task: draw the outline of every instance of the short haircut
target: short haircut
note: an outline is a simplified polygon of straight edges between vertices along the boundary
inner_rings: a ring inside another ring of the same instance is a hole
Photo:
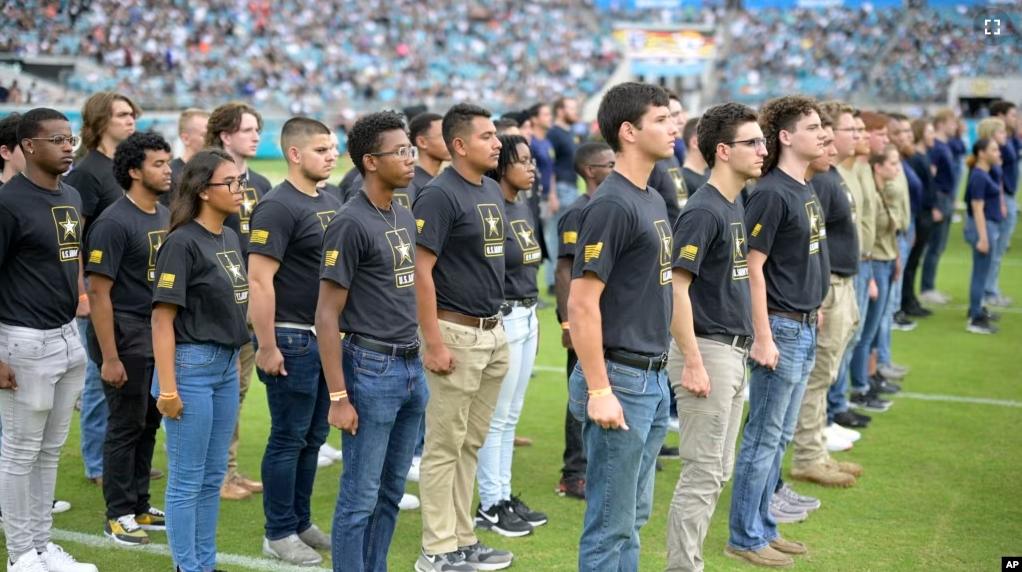
[[[909,121],[909,117],[907,115],[897,112],[891,112],[886,114],[889,120],[898,121],[900,122],[905,121]]]
[[[17,139],[24,152],[23,141],[37,136],[41,130],[41,123],[48,121],[62,121],[69,122],[68,118],[59,111],[49,108],[35,108],[21,115],[17,127]]]
[[[980,138],[993,138],[993,135],[999,131],[1006,131],[1006,124],[1004,120],[998,117],[993,116],[985,118],[979,122],[976,129],[977,137]]]
[[[940,124],[944,123],[957,121],[957,116],[953,110],[947,108],[939,109],[935,115],[933,121],[935,127]]]
[[[463,137],[472,127],[473,118],[480,117],[487,119],[491,117],[490,111],[478,105],[467,103],[460,103],[453,106],[444,116],[442,122],[442,128],[443,138],[448,149],[453,154],[454,150],[453,145],[455,139]]]
[[[518,122],[514,119],[506,117],[501,118],[496,120],[495,119],[494,124],[497,130],[498,134],[502,134],[509,129],[516,129],[520,126]]]
[[[306,144],[310,138],[316,135],[330,135],[330,129],[324,124],[317,120],[304,117],[295,117],[288,120],[282,127],[280,144],[282,151],[286,158],[288,149],[293,146],[300,147]]]
[[[835,119],[824,111],[822,109],[820,112],[821,126],[825,128],[829,127],[833,128],[835,124]]]
[[[697,130],[700,119],[699,117],[695,117],[689,119],[686,123],[681,134],[686,146],[693,136],[697,136]]]
[[[612,87],[602,98],[597,115],[597,119],[600,131],[606,141],[616,153],[621,151],[621,143],[619,133],[621,126],[627,122],[641,128],[641,120],[644,114],[652,107],[667,107],[669,103],[669,97],[667,91],[659,86],[651,84],[634,82],[625,82]]]
[[[206,139],[206,145],[210,147],[224,148],[221,138],[222,133],[233,134],[240,130],[243,115],[247,113],[252,115],[256,118],[259,131],[263,130],[263,121],[261,115],[249,104],[242,102],[229,102],[218,107],[210,114]]]
[[[110,91],[103,91],[92,95],[85,102],[82,108],[81,144],[77,152],[80,157],[99,146],[103,135],[112,117],[112,107],[115,101],[123,101],[129,105],[136,119],[142,115],[142,110],[132,99],[124,95]]]
[[[526,110],[527,116],[528,119],[532,119],[538,116],[541,109],[545,107],[549,107],[547,103],[540,102],[533,105]]]
[[[204,110],[196,108],[189,108],[182,112],[179,117],[178,126],[178,133],[179,135],[183,134],[190,125],[192,120],[197,117],[202,117],[209,118],[210,114]]]
[[[499,156],[498,163],[496,168],[487,172],[486,176],[498,182],[500,182],[510,168],[521,159],[517,148],[519,144],[529,145],[528,141],[521,135],[509,134],[505,134],[498,137],[502,145]]]
[[[415,116],[408,124],[410,142],[415,146],[417,137],[424,136],[430,130],[434,122],[443,120],[443,116],[439,114],[431,112],[423,112]]]
[[[672,90],[668,90],[668,96],[669,100],[677,101],[677,102],[681,103],[681,99],[679,95],[675,92]]]
[[[574,100],[576,98],[568,97],[563,97],[563,96],[556,99],[553,103],[552,107],[552,111],[556,114],[560,110],[564,109],[566,102],[570,100]]]
[[[855,108],[843,102],[835,100],[830,100],[818,104],[821,111],[827,114],[836,125],[842,115],[847,114],[852,115],[853,118],[857,116]]]
[[[601,142],[589,142],[577,147],[573,162],[573,166],[576,173],[581,177],[585,177],[584,172],[585,168],[590,164],[595,156],[606,151],[612,151],[612,148],[607,143]]]
[[[864,111],[861,115],[867,131],[876,131],[884,129],[888,127],[889,121],[888,116],[879,112],[869,111]]]
[[[989,108],[990,114],[994,116],[1000,116],[1008,114],[1010,110],[1016,108],[1015,104],[1009,101],[1003,100],[999,100],[992,103]]]
[[[790,95],[768,100],[761,109],[759,116],[759,122],[767,142],[768,155],[764,158],[763,175],[767,174],[777,166],[781,149],[779,137],[781,131],[793,132],[799,120],[815,112],[819,115],[820,110],[814,98],[803,95]]]
[[[10,151],[13,152],[19,141],[17,134],[17,130],[20,119],[20,113],[14,112],[0,120],[0,146],[5,147]],[[0,155],[0,172],[4,168],[5,160]]]
[[[697,135],[698,141],[698,151],[710,168],[714,168],[716,157],[716,149],[719,144],[729,144],[734,141],[738,130],[744,124],[758,122],[758,115],[751,107],[738,103],[730,102],[712,107],[706,111],[698,121]]]
[[[347,141],[348,152],[356,168],[361,175],[365,176],[365,168],[363,162],[364,156],[379,151],[383,134],[387,132],[396,130],[405,131],[405,123],[402,115],[394,111],[381,111],[365,115],[356,121],[348,134]]]
[[[125,191],[129,190],[132,184],[132,179],[129,173],[130,169],[142,169],[148,151],[163,151],[171,154],[171,146],[162,135],[152,132],[135,132],[117,146],[113,160],[113,174],[118,183]]]

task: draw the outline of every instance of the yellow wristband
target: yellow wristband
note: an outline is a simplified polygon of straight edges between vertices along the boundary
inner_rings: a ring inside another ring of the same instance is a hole
[[[86,294],[81,294],[79,297],[79,302],[85,301],[88,300],[88,295]]]
[[[569,322],[562,322],[561,325],[561,329],[564,330],[569,330]]]
[[[612,387],[607,387],[601,389],[588,392],[590,398],[596,398],[612,394]]]
[[[329,395],[331,401],[340,401],[348,397],[348,391],[341,391],[339,392],[331,392]]]

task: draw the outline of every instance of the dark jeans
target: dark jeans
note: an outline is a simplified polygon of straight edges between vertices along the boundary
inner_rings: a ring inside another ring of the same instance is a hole
[[[283,357],[287,376],[271,376],[257,368],[257,375],[266,387],[271,425],[269,438],[262,462],[261,474],[264,485],[263,504],[266,521],[266,539],[273,541],[307,530],[311,525],[311,499],[317,468],[318,453],[328,434],[329,391],[322,373],[317,341],[310,331],[286,328],[276,328],[276,343]]]
[[[1001,221],[985,221],[987,231],[988,245],[988,251],[984,253],[979,252],[976,246],[979,239],[976,220],[968,216],[964,230],[965,241],[972,246],[973,256],[973,263],[970,282],[969,304],[968,317],[971,319],[980,317],[983,313],[983,299],[993,260],[994,249],[999,239],[1001,226]]]
[[[954,197],[951,193],[937,192],[937,207],[943,214],[943,221],[934,223],[929,244],[923,260],[922,269],[921,288],[923,292],[935,289],[936,276],[940,259],[946,247],[950,230],[951,221],[954,211]]]
[[[932,211],[927,209],[923,209],[915,215],[915,241],[911,248],[909,255],[904,267],[903,282],[901,296],[901,308],[905,310],[919,306],[916,294],[916,275],[923,255],[931,239],[934,226]]]
[[[585,480],[587,460],[582,437],[582,424],[571,414],[569,405],[566,409],[565,428],[565,446],[563,457],[562,477],[566,480]],[[569,379],[578,361],[577,355],[574,350],[568,349],[567,354],[567,371]]]

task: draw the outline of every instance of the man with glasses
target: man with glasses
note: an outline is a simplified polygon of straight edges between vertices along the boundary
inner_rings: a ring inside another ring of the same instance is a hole
[[[59,458],[69,430],[75,404],[84,386],[87,359],[75,320],[87,304],[79,253],[82,236],[82,202],[77,191],[59,179],[73,163],[73,148],[78,142],[65,115],[51,109],[37,108],[22,114],[18,126],[18,140],[26,161],[23,172],[8,181],[0,193],[0,353],[7,362],[0,361],[0,415],[4,420],[3,452],[0,456],[0,493],[9,572],[97,572],[95,565],[78,563],[51,540],[52,518],[51,505],[56,483]]]

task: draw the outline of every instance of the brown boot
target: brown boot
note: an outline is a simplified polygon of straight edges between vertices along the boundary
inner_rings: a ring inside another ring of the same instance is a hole
[[[232,482],[222,485],[220,492],[220,496],[221,500],[246,500],[252,498],[252,493],[246,489],[243,488]]]
[[[263,492],[263,483],[249,479],[239,474],[233,481],[234,484],[254,494],[259,494]]]
[[[514,440],[514,447],[528,447],[533,445],[532,439],[524,437],[518,437],[516,436]]]
[[[780,552],[769,546],[756,551],[745,551],[736,549],[729,546],[724,549],[724,555],[737,560],[741,560],[756,566],[774,568],[788,568],[794,566],[794,560],[788,555]]]
[[[812,482],[825,487],[832,487],[845,488],[853,486],[856,482],[855,477],[849,474],[834,470],[825,463],[821,463],[807,468],[792,468],[790,475],[792,479],[800,481]]]
[[[826,464],[831,470],[845,473],[857,478],[862,476],[863,472],[863,467],[857,463],[847,462],[842,462],[831,459],[829,459]]]
[[[164,472],[158,469],[150,469],[150,480],[158,480],[164,478]]]
[[[797,542],[788,540],[778,537],[771,541],[770,542],[770,546],[776,550],[785,554],[797,555],[808,554],[808,549],[804,544]]]

